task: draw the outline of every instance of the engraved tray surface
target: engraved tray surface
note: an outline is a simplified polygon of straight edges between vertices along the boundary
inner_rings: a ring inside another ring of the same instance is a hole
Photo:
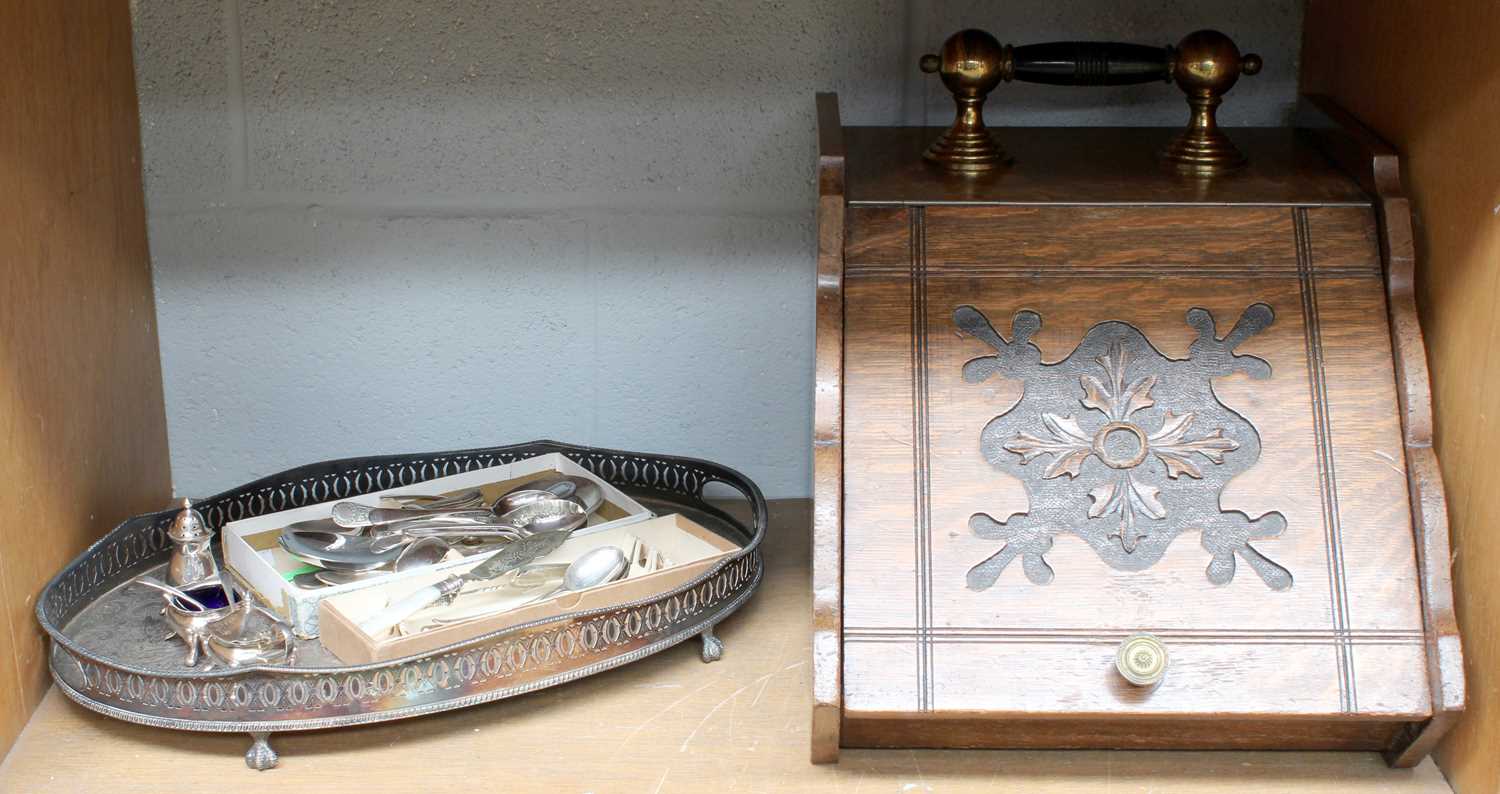
[[[757,486],[733,470],[701,460],[539,442],[452,452],[336,460],[294,468],[198,502],[212,530],[233,520],[418,482],[558,451],[658,512],[678,512],[743,546],[741,551],[679,588],[631,603],[544,619],[457,643],[424,655],[365,665],[345,666],[315,640],[300,640],[294,665],[205,670],[185,667],[181,643],[162,640],[168,629],[159,617],[160,598],[143,588],[125,586],[135,577],[158,570],[168,560],[171,545],[165,533],[176,509],[129,518],[85,551],[46,586],[36,609],[39,622],[52,638],[49,666],[61,691],[83,706],[119,719],[165,728],[259,733],[326,728],[396,719],[479,704],[568,681],[634,661],[701,634],[706,662],[721,651],[711,628],[747,600],[763,575],[759,545],[768,522],[765,501]],[[747,499],[749,519],[745,522],[705,500],[705,486],[724,483]],[[266,746],[264,766],[275,765],[275,755]]]

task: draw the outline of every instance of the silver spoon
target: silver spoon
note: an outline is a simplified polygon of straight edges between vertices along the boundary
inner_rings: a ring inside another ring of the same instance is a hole
[[[518,527],[526,534],[536,534],[551,531],[576,529],[588,521],[588,512],[575,501],[554,498],[535,502],[519,507],[504,514],[501,518],[502,522]]]
[[[331,586],[337,586],[386,575],[389,571],[382,569],[377,569],[361,571],[356,571],[332,569],[321,569],[312,574],[315,580],[322,585]]]
[[[352,528],[393,523],[415,519],[432,519],[439,518],[455,522],[477,522],[494,521],[495,515],[492,510],[481,507],[461,509],[380,508],[350,501],[334,503],[331,509],[331,520],[340,527]]]
[[[518,490],[514,490],[499,497],[491,508],[495,513],[502,515],[525,505],[540,501],[563,498],[549,490],[535,489],[524,487]]]
[[[449,543],[437,537],[422,537],[412,542],[398,555],[392,569],[398,573],[430,566],[441,562],[453,548]]]
[[[570,475],[559,475],[530,482],[520,487],[547,491],[558,498],[567,499],[577,502],[590,514],[594,513],[604,502],[602,488],[594,481],[586,477]]]
[[[573,561],[568,567],[564,575],[562,584],[553,590],[530,599],[519,606],[523,606],[552,598],[564,592],[575,592],[592,588],[614,581],[622,577],[628,569],[628,561],[623,551],[616,546],[602,546],[589,551]]]
[[[447,496],[412,494],[405,494],[385,497],[403,505],[403,507],[425,509],[459,509],[473,507],[483,507],[483,497],[480,490],[474,489]]]
[[[295,575],[290,581],[292,585],[300,589],[316,590],[333,583],[329,582],[325,582],[320,578],[320,574],[329,573],[330,571],[326,569],[317,569],[319,570],[309,571]]]
[[[453,546],[438,538],[424,538],[412,543],[399,554],[389,569],[384,567],[367,570],[352,570],[322,569],[299,576],[311,578],[312,582],[294,579],[293,583],[304,587],[337,586],[387,575],[392,572],[402,572],[422,568],[441,562]]]
[[[429,538],[435,539],[444,538],[474,539],[484,541],[515,540],[522,536],[521,530],[507,524],[494,524],[475,527],[454,527],[442,526],[414,527],[410,529],[377,536],[370,541],[370,550],[374,553],[382,553],[419,540]]]
[[[473,494],[460,494],[467,499],[463,502],[442,500],[424,507],[379,508],[352,501],[343,501],[334,504],[331,510],[332,521],[341,527],[350,528],[392,523],[423,517],[460,520],[485,521],[483,499],[474,504],[470,498]],[[596,484],[584,478],[562,476],[545,479],[522,485],[498,498],[487,510],[496,515],[506,514],[524,505],[551,499],[572,501],[584,509],[585,516],[593,512],[602,501],[602,492]]]
[[[282,549],[292,556],[320,568],[351,570],[371,570],[384,567],[394,562],[397,552],[393,549],[380,552],[371,551],[371,540],[363,538],[339,538],[328,533],[311,532],[283,533],[276,539]]]
[[[381,529],[371,542],[371,550],[379,553],[395,548],[415,537],[436,536],[455,538],[487,538],[513,540],[521,537],[550,531],[576,529],[588,521],[587,510],[575,501],[552,497],[548,491],[539,493],[547,493],[549,498],[528,502],[487,523],[449,525],[444,521],[415,523],[404,522]],[[495,503],[500,506],[505,502],[503,498]]]
[[[350,537],[356,537],[362,532],[362,528],[342,528],[331,520],[326,518],[306,520],[292,523],[283,528],[282,532],[321,532]]]

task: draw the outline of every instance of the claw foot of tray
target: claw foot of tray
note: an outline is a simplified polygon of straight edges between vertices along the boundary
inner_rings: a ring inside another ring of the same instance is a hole
[[[720,660],[724,652],[724,644],[714,633],[712,625],[701,633],[702,646],[701,655],[704,662],[709,663]]]
[[[259,771],[269,770],[277,766],[279,761],[279,756],[269,744],[269,733],[263,732],[252,732],[250,735],[253,741],[251,747],[246,751],[245,760],[248,767]]]

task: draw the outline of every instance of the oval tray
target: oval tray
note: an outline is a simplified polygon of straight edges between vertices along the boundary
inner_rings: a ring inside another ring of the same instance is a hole
[[[569,681],[643,658],[699,635],[705,662],[723,654],[712,627],[746,601],[762,577],[759,545],[768,524],[765,500],[755,484],[729,468],[702,460],[590,448],[543,441],[518,445],[429,454],[343,459],[294,468],[196,503],[213,531],[229,521],[420,482],[558,451],[657,512],[678,512],[743,546],[742,550],[681,587],[614,607],[566,614],[498,631],[417,656],[358,666],[342,665],[315,640],[299,641],[295,665],[205,670],[186,667],[181,643],[164,641],[167,629],[158,614],[161,599],[145,588],[124,585],[165,565],[172,551],[166,531],[178,509],[131,517],[96,542],[48,583],[37,605],[38,620],[51,638],[50,669],[59,689],[82,706],[115,718],[156,727],[213,732],[246,731],[253,737],[245,762],[258,770],[273,767],[278,760],[267,739],[271,732],[320,729],[406,718],[484,703]],[[743,522],[704,498],[706,485],[724,483],[748,500],[749,522]]]

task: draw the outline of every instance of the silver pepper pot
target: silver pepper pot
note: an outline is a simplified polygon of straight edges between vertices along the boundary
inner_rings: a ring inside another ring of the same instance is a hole
[[[212,535],[201,513],[194,508],[190,499],[183,499],[181,510],[174,519],[167,533],[175,547],[169,565],[166,577],[168,584],[182,589],[218,578],[218,567],[212,555],[211,546]]]

